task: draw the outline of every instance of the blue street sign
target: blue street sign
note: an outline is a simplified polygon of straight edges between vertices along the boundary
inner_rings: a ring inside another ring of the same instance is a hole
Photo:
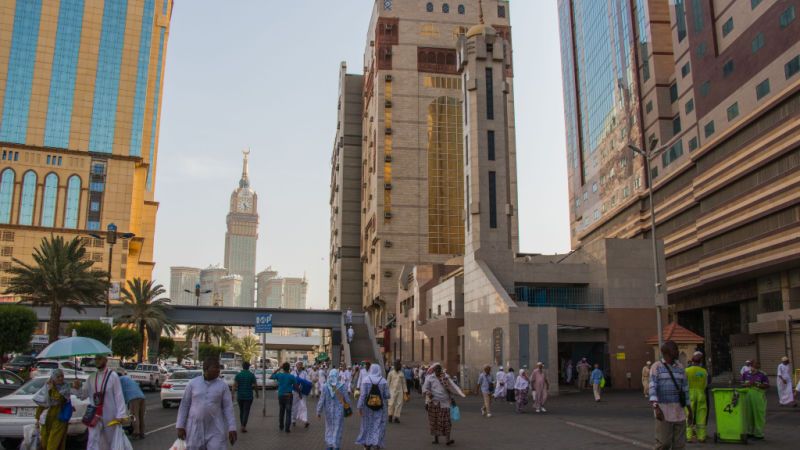
[[[272,333],[272,314],[259,314],[256,316],[255,333],[259,334],[264,333]]]

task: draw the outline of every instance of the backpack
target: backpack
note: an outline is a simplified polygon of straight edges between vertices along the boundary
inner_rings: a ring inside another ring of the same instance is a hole
[[[375,411],[382,410],[383,406],[383,400],[381,392],[377,384],[371,384],[371,385],[366,401],[366,406]]]

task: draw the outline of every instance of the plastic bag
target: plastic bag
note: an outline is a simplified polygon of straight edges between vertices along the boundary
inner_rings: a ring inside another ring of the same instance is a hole
[[[24,439],[21,446],[21,450],[38,450],[40,443],[40,434],[38,429],[37,431],[35,424],[23,426],[23,431]]]
[[[45,408],[50,406],[49,401],[49,387],[47,383],[43,387],[36,392],[32,399],[34,403],[38,406],[45,407]]]
[[[115,426],[114,436],[112,441],[111,450],[133,450],[132,444],[128,439],[123,430],[121,426]]]
[[[450,409],[450,414],[452,423],[453,422],[455,422],[459,421],[461,416],[459,407],[455,405],[452,405]]]
[[[606,379],[603,377],[600,382],[599,386],[602,390],[605,387],[606,383]]]
[[[187,448],[184,440],[178,439],[172,444],[172,445],[169,450],[187,450]]]

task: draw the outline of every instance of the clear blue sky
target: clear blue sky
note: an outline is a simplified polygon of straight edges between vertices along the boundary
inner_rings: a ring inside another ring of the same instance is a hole
[[[225,222],[231,192],[237,185],[241,169],[241,149],[251,147],[251,184],[259,195],[260,229],[257,256],[258,271],[270,265],[284,276],[307,276],[309,281],[309,307],[326,307],[328,283],[330,157],[335,133],[339,63],[346,61],[351,72],[360,70],[373,0],[298,0],[290,2],[243,0],[222,3],[209,0],[175,1],[168,48],[160,136],[156,197],[160,204],[156,226],[155,279],[168,287],[170,266],[181,265],[201,267],[223,262]],[[551,253],[569,251],[568,207],[559,42],[556,0],[511,1],[514,51],[521,252]]]

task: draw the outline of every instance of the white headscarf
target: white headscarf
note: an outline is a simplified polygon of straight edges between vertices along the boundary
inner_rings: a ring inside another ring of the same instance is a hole
[[[325,385],[331,396],[331,398],[335,396],[337,391],[345,384],[339,380],[339,371],[336,369],[332,369],[328,375]]]
[[[362,386],[366,384],[370,384],[377,385],[386,384],[386,381],[382,374],[380,365],[376,364],[371,364],[368,374],[362,382],[361,381]],[[362,391],[364,390],[362,387]]]

